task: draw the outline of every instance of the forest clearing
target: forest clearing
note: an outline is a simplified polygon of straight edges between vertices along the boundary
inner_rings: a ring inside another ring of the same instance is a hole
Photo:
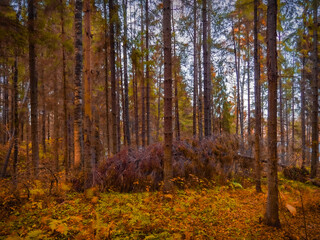
[[[58,0],[0,0],[0,239],[320,239],[319,104],[319,31],[319,0]]]

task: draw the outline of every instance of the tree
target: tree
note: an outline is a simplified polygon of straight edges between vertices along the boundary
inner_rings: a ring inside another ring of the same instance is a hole
[[[260,149],[261,129],[261,98],[260,89],[261,91],[260,82],[260,64],[259,59],[260,59],[259,55],[258,34],[258,24],[259,20],[258,11],[259,0],[254,0],[254,80],[255,84],[254,88],[255,96],[255,170],[256,186],[256,190],[257,192],[261,192],[261,165],[260,161],[261,153]]]
[[[311,115],[312,123],[312,145],[311,168],[311,172],[310,177],[314,179],[317,175],[317,171],[319,159],[318,153],[319,145],[318,121],[319,106],[318,101],[318,85],[319,87],[318,80],[318,37],[317,33],[318,25],[317,19],[318,19],[317,11],[318,7],[318,0],[313,0],[313,58],[312,81],[312,111]]]
[[[197,112],[198,84],[198,75],[197,54],[197,1],[195,0],[193,2],[193,55],[193,72],[194,70],[193,76],[194,80],[193,85],[193,135],[194,139],[196,137],[197,129]]]
[[[172,139],[173,135],[172,130],[172,64],[171,41],[171,5],[170,0],[163,0],[163,32],[164,54],[164,171],[164,185],[163,189],[165,192],[171,190],[172,186],[171,178],[173,177],[172,156]]]
[[[268,87],[268,155],[268,192],[266,214],[266,222],[268,225],[280,227],[279,212],[278,188],[277,157],[277,59],[276,36],[277,14],[277,0],[268,0],[267,19],[267,65]]]
[[[74,91],[74,106],[75,104],[74,113],[74,167],[78,170],[84,166],[84,148],[83,125],[83,110],[82,112],[83,105],[82,82],[82,59],[83,55],[82,44],[82,0],[76,0],[75,3],[75,63],[75,68]]]
[[[111,78],[111,82],[112,110],[111,108],[112,116],[112,144],[113,142],[112,149],[112,154],[116,154],[118,149],[117,142],[117,109],[116,104],[117,100],[116,95],[116,88],[115,57],[115,42],[114,38],[115,30],[115,25],[116,7],[114,6],[114,2],[113,0],[109,0],[109,23],[110,51],[110,56]]]
[[[123,3],[124,26],[124,36],[123,45],[124,65],[124,86],[125,90],[124,97],[124,123],[126,142],[129,146],[131,145],[131,141],[129,123],[130,123],[129,110],[128,88],[128,83],[127,56],[127,41],[128,43],[127,34],[127,0],[124,0]],[[148,0],[146,0],[146,4],[148,3]],[[147,114],[148,112],[148,106],[147,108]],[[146,10],[148,8],[146,5]],[[147,95],[148,93],[148,88],[147,90]],[[147,72],[148,74],[148,70],[147,68]],[[148,98],[147,96],[147,100],[148,102]],[[148,83],[148,78],[147,81]]]
[[[39,170],[38,171],[39,163],[39,151],[38,128],[38,80],[36,68],[36,57],[35,42],[36,38],[35,31],[36,9],[34,0],[29,0],[28,9],[28,20],[29,42],[29,63],[30,85],[30,89],[31,111],[31,130],[32,152],[32,160],[35,176],[37,177]]]
[[[210,103],[210,66],[208,56],[208,38],[207,34],[208,30],[207,13],[207,1],[203,0],[202,5],[202,10],[203,32],[203,64],[204,78],[203,82],[204,86],[204,125],[205,137],[210,137],[211,135],[211,124]]]

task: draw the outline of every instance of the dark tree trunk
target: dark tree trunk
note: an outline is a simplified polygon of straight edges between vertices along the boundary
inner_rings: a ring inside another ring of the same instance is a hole
[[[64,18],[64,12],[65,4],[64,0],[60,0],[61,8],[60,16],[61,22],[61,26],[62,56],[62,69],[63,89],[63,102],[64,116],[63,114],[64,120],[64,125],[63,123],[64,131],[64,137],[63,154],[64,164],[66,176],[67,178],[69,171],[70,167],[69,162],[69,154],[68,147],[69,143],[68,126],[68,105],[67,92],[67,88],[66,67],[66,55],[64,43],[65,41]],[[49,129],[49,125],[48,123],[48,127]]]
[[[110,154],[110,138],[109,119],[109,110],[110,112],[109,105],[109,63],[108,59],[109,55],[108,40],[108,32],[107,19],[107,15],[106,0],[104,0],[104,6],[103,4],[105,21],[104,31],[105,39],[104,38],[105,58],[105,94],[106,114],[106,122],[105,120],[106,126],[106,137],[107,153]]]
[[[258,11],[259,0],[254,0],[254,80],[255,84],[254,88],[255,96],[255,155],[255,167],[256,189],[257,193],[262,191],[261,186],[261,164],[260,160],[261,154],[260,148],[261,132],[261,99],[260,88],[261,90],[260,83],[260,63],[259,58],[260,58],[259,54],[258,33],[258,24],[259,20]]]
[[[150,143],[150,130],[151,132],[150,125],[150,75],[149,77],[150,73],[149,54],[149,6],[148,4],[149,0],[146,0],[146,112],[147,136],[147,145],[151,144]]]
[[[115,28],[115,20],[114,18],[116,14],[116,8],[114,5],[114,0],[109,0],[109,28],[110,33],[109,38],[110,36],[110,56],[111,78],[111,82],[112,110],[111,108],[112,116],[112,144],[113,142],[112,150],[112,154],[116,154],[118,149],[117,142],[117,111],[116,100],[117,102],[116,95],[116,83],[115,62],[115,42],[114,38]]]
[[[193,92],[193,137],[196,138],[197,130],[197,114],[198,88],[198,73],[197,56],[198,52],[197,54],[197,1],[195,0],[193,2],[194,6],[193,7],[193,31],[194,35],[193,44],[194,52],[193,61],[194,65],[193,67],[194,73]]]
[[[130,148],[131,143],[130,130],[129,125],[130,121],[129,110],[128,88],[128,79],[127,52],[127,41],[128,43],[127,34],[127,0],[124,0],[123,4],[124,12],[124,39],[123,44],[124,72],[124,91],[125,89],[124,98],[124,125],[126,138],[126,142]],[[147,90],[147,95],[148,93],[148,88]],[[148,67],[147,72],[149,75],[148,71]],[[147,83],[149,83],[148,81],[147,79]],[[147,96],[147,100],[148,102],[148,98]]]
[[[319,143],[318,120],[319,107],[318,98],[318,86],[319,88],[318,79],[318,37],[317,33],[318,25],[318,17],[317,13],[318,5],[318,0],[313,0],[313,59],[312,82],[312,114],[311,118],[312,124],[312,145],[311,168],[311,173],[310,177],[314,179],[317,175],[317,171],[319,159],[318,153],[319,151]]]
[[[31,111],[31,130],[32,152],[32,161],[34,170],[34,174],[37,178],[39,171],[39,153],[38,130],[38,80],[36,68],[36,63],[35,34],[35,24],[36,16],[35,9],[36,9],[34,0],[29,0],[28,9],[28,21],[29,43],[29,63],[30,85],[30,89]]]
[[[269,155],[268,160],[268,192],[266,212],[266,222],[268,225],[280,227],[279,215],[278,184],[277,159],[277,60],[276,37],[277,13],[277,0],[268,0],[267,19],[267,65],[268,87],[268,151]]]
[[[16,55],[14,63],[14,68],[13,87],[13,99],[14,119],[14,126],[13,131],[14,145],[13,164],[13,173],[14,183],[16,184],[17,165],[18,159],[18,134],[19,128],[18,109],[18,58]]]
[[[179,68],[179,65],[178,58],[176,55],[176,41],[175,34],[176,36],[174,24],[173,9],[173,2],[171,2],[172,6],[172,12],[171,16],[172,24],[172,29],[174,34],[173,39],[173,62],[174,60],[173,66],[174,86],[174,100],[175,124],[175,136],[176,140],[180,140],[180,130],[179,111],[178,91],[178,81],[177,72]]]
[[[60,126],[58,113],[59,105],[59,100],[58,88],[57,84],[54,84],[54,97],[56,100],[55,99],[54,110],[54,141],[53,145],[54,159],[54,166],[53,166],[56,172],[58,173],[60,169],[59,162],[59,131],[60,133],[59,124]],[[56,83],[57,81],[57,76],[55,79]]]
[[[202,3],[202,10],[203,32],[203,61],[204,81],[203,80],[204,88],[204,133],[206,138],[211,136],[211,125],[210,104],[210,68],[208,58],[208,38],[207,31],[208,33],[207,12],[207,0],[203,0]]]
[[[171,32],[171,7],[170,0],[163,0],[163,31],[164,53],[164,146],[164,185],[163,190],[166,192],[172,190],[172,184],[171,180],[173,176],[172,157],[172,95],[172,63],[171,40],[172,37]]]

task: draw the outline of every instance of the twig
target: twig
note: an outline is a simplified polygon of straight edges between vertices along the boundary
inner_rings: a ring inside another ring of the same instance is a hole
[[[304,222],[305,234],[306,240],[308,239],[307,231],[306,216],[305,214],[303,202],[301,190],[299,188],[298,191],[299,189],[301,203],[303,216]]]

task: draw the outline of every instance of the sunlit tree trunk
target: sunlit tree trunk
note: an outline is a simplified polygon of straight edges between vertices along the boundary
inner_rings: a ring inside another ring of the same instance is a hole
[[[82,87],[83,89],[82,78],[82,59],[83,55],[82,42],[82,0],[76,0],[75,3],[75,68],[74,91],[74,106],[75,104],[74,111],[74,168],[78,170],[84,166],[84,147],[83,126],[83,94]]]
[[[273,226],[280,226],[279,213],[278,187],[277,152],[277,59],[276,36],[277,14],[277,0],[268,0],[267,19],[267,65],[268,87],[268,155],[268,192],[266,212],[266,224]]]

